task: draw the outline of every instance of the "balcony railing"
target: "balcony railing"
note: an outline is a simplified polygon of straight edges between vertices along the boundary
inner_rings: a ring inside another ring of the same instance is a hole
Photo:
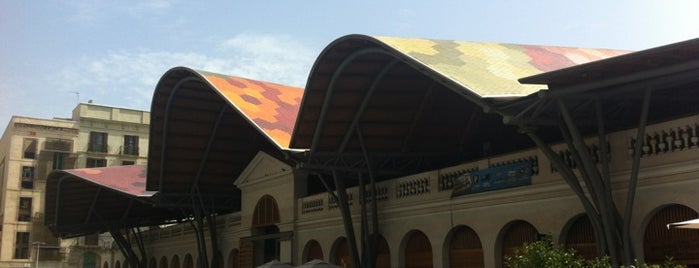
[[[377,199],[379,207],[399,209],[411,204],[435,201],[447,201],[453,198],[466,198],[473,195],[474,200],[488,200],[489,193],[514,187],[542,184],[551,186],[557,189],[567,189],[559,186],[565,183],[558,172],[554,168],[546,156],[537,147],[526,150],[461,164],[441,169],[403,177],[377,183]],[[699,153],[699,115],[646,126],[646,137],[643,141],[641,168],[653,168],[685,162],[693,164]],[[630,170],[636,133],[635,128],[608,134],[607,139],[607,159],[610,163],[610,171],[613,178],[627,178],[616,174],[625,174]],[[331,208],[338,206],[326,192],[298,199],[300,208],[299,219],[316,219],[340,216],[339,211]],[[575,162],[566,144],[553,144],[552,148],[574,172],[578,172],[579,164]],[[601,165],[602,151],[597,136],[584,140],[594,163]],[[359,197],[359,187],[347,188],[348,196]],[[359,202],[350,202],[350,209],[356,214],[359,210]],[[619,181],[619,187],[625,185],[625,181]],[[365,199],[371,200],[368,190]],[[490,199],[489,204],[498,201]]]

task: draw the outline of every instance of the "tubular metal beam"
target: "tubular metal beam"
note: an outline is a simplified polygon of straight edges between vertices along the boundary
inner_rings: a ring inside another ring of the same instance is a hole
[[[211,130],[211,132],[204,152],[200,161],[198,169],[191,187],[193,193],[195,189],[198,189],[198,182],[203,172],[216,136],[217,135],[219,126],[227,108],[227,104],[224,103],[220,110],[215,123]]]
[[[162,139],[162,143],[160,164],[160,168],[158,176],[159,184],[159,190],[162,190],[163,186],[164,169],[166,162],[166,154],[168,146],[167,145],[168,141],[167,141],[169,126],[170,113],[172,106],[172,101],[174,97],[179,90],[185,83],[194,81],[198,82],[202,82],[201,78],[197,77],[188,77],[179,81],[173,88],[168,98],[165,109],[164,114],[162,134],[161,139]]]
[[[633,208],[640,164],[642,140],[645,135],[645,129],[649,112],[650,100],[652,90],[651,88],[647,88],[644,93],[641,114],[639,120],[639,125],[637,131],[635,148],[632,165],[628,190],[625,210],[623,222],[624,245],[625,257],[626,255],[625,264],[631,264],[633,257],[633,250],[630,244],[631,240],[630,235],[630,229],[631,217],[633,212]]]
[[[547,144],[532,130],[525,127],[522,130],[523,133],[528,135],[532,141],[534,141],[537,146],[546,156],[550,160],[552,164],[561,174],[563,178],[571,188],[580,201],[587,214],[594,229],[598,230],[602,230],[603,228],[599,214],[597,210],[587,198],[579,182],[571,169],[563,163],[562,159],[554,152],[550,145]],[[606,243],[598,243],[604,247],[603,251],[606,251]]]
[[[344,180],[340,178],[337,172],[333,172],[333,178],[335,183],[338,200],[338,205],[340,209],[342,216],[350,251],[350,255],[353,261],[353,264],[357,267],[361,267],[361,261],[359,257],[357,244],[353,224],[352,218],[348,203],[348,198],[346,192],[346,188],[344,184]]]
[[[310,151],[313,152],[316,152],[319,140],[327,113],[330,105],[331,107],[330,101],[334,92],[336,83],[341,74],[348,65],[361,56],[373,53],[388,55],[390,54],[386,51],[378,48],[365,48],[352,53],[346,58],[342,61],[331,78],[326,94],[316,128],[312,139]]]
[[[602,181],[596,168],[592,162],[592,159],[582,137],[573,120],[573,119],[563,101],[559,99],[558,102],[559,109],[571,135],[573,144],[577,152],[578,158],[582,161],[583,169],[586,171],[580,176],[586,177],[591,176],[585,179],[586,183],[591,182],[592,186],[587,188],[593,190],[590,193],[591,197],[598,207],[598,211],[603,224],[608,228],[603,228],[605,235],[608,250],[614,250],[616,243],[614,242],[616,237],[613,231],[614,224],[612,223],[613,218],[610,212],[614,208],[613,204],[606,203],[603,197],[600,201],[600,197],[595,189],[605,189],[601,181]],[[618,263],[616,254],[611,253],[610,258],[612,263]],[[602,241],[597,242],[601,243]]]
[[[87,224],[90,220],[95,212],[95,208],[96,204],[101,192],[101,188],[98,187],[96,191],[89,209],[85,220],[85,224]]]
[[[130,263],[132,267],[141,268],[141,261],[138,256],[133,250],[130,243],[126,240],[121,232],[117,229],[109,229],[109,232],[119,247],[120,250],[124,256],[126,260]]]
[[[340,146],[337,151],[340,152],[344,152],[347,145],[351,137],[352,130],[355,129],[372,96],[379,84],[382,79],[392,68],[398,62],[398,59],[394,59],[386,65],[382,69],[379,73],[374,79],[368,91],[364,97],[357,112],[354,116],[353,120],[349,127],[347,132]]]
[[[433,99],[433,92],[435,84],[433,84],[426,92],[421,102],[417,112],[414,117],[411,125],[402,143],[402,148],[405,149],[412,140],[413,135],[417,126],[418,121],[420,120],[428,103],[430,103]]]

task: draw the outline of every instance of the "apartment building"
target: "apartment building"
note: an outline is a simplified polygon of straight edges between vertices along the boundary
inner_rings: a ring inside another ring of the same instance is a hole
[[[111,238],[95,235],[71,239],[59,239],[52,235],[44,224],[44,213],[46,177],[53,170],[140,164],[145,164],[147,154],[149,113],[144,111],[85,103],[79,103],[73,111],[71,118],[43,119],[15,116],[11,120],[0,141],[0,178],[1,190],[0,195],[2,222],[0,230],[0,267],[89,267],[97,252],[111,249]]]
[[[78,142],[78,125],[76,121],[60,119],[43,119],[14,116],[5,130],[0,143],[0,179],[1,189],[0,208],[2,217],[2,229],[0,229],[0,267],[27,267],[36,262],[37,247],[42,247],[43,254],[40,261],[55,263],[60,260],[59,240],[50,234],[43,224],[44,191],[47,174],[51,171],[57,169],[74,168],[77,157],[75,146]]]

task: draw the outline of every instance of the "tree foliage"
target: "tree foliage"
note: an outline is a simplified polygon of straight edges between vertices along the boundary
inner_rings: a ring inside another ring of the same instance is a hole
[[[567,249],[558,244],[552,243],[551,238],[546,239],[530,243],[526,243],[511,256],[506,256],[504,266],[508,268],[558,268],[562,267],[577,268],[606,268],[613,267],[608,257],[597,258],[591,260],[585,259],[577,255],[574,249]],[[686,266],[675,264],[672,258],[668,258],[663,264],[658,264],[648,265],[637,261],[634,265],[624,267],[629,268],[682,268]]]

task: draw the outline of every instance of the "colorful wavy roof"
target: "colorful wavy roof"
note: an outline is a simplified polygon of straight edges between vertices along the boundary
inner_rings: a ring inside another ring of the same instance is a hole
[[[520,78],[628,53],[628,51],[545,46],[488,43],[387,37],[374,37],[379,41],[419,62],[425,66],[454,81],[482,97],[521,96],[530,94],[546,87],[539,85],[524,85],[517,82]]]
[[[231,76],[201,71],[197,71],[231,104],[238,109],[279,146],[282,148],[288,148],[295,121],[297,116],[303,93],[303,89],[295,87]]]

